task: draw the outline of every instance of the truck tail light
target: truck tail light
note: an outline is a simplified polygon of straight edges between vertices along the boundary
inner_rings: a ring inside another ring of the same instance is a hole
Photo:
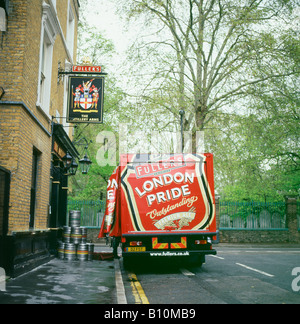
[[[205,240],[195,240],[195,245],[198,245],[207,244],[207,241]]]
[[[142,244],[142,241],[132,241],[131,243],[130,241],[130,246],[134,246],[132,247],[137,246],[142,246],[143,242]]]

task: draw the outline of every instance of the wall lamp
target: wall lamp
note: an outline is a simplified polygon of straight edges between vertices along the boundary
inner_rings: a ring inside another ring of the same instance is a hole
[[[66,172],[68,172],[67,174],[68,176],[72,176],[76,175],[78,167],[78,165],[73,157],[67,152],[65,156],[62,159],[64,166]]]
[[[68,171],[68,175],[72,176],[76,175],[78,167],[78,165],[73,157],[67,151],[67,153],[62,159],[64,166],[66,171]],[[92,162],[88,157],[86,151],[86,153],[83,159],[80,160],[79,163],[82,174],[88,174],[89,170],[91,166]]]
[[[80,160],[79,159],[79,163],[82,174],[88,174],[89,171],[91,166],[92,162],[88,157],[88,147],[91,142],[92,144],[92,141],[89,142],[84,136],[82,139],[81,137],[78,141],[74,141],[73,144],[76,145],[80,146],[84,146],[85,154],[84,158]]]
[[[67,175],[72,176],[76,175],[78,167],[79,166],[81,170],[82,174],[86,175],[89,171],[92,164],[92,162],[88,157],[88,147],[91,142],[92,144],[92,141],[88,142],[88,140],[84,137],[72,143],[76,145],[84,146],[85,154],[84,158],[79,160],[79,165],[76,162],[75,158],[68,152],[66,154],[62,159],[66,172],[68,172]]]
[[[78,166],[78,165],[74,159],[73,159],[69,170],[69,174],[72,176],[75,176],[77,172]]]
[[[62,159],[62,160],[64,164],[65,169],[69,170],[68,169],[72,166],[71,165],[73,158],[69,153],[68,151],[67,153]]]
[[[84,158],[79,161],[80,167],[83,175],[84,174],[88,174],[90,167],[92,163],[92,162],[88,157],[86,153],[84,157]]]

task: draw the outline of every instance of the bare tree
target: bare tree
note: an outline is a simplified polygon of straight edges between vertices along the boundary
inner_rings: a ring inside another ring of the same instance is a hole
[[[265,86],[275,78],[285,80],[292,75],[299,74],[299,67],[295,66],[287,68],[285,63],[288,58],[286,54],[287,39],[300,40],[292,21],[296,6],[293,1],[273,0],[130,0],[124,1],[120,0],[120,12],[125,13],[129,19],[143,20],[150,36],[147,42],[145,36],[133,45],[135,65],[141,71],[140,63],[144,63],[141,56],[144,48],[148,49],[147,55],[152,60],[159,56],[160,66],[155,68],[149,82],[145,84],[144,97],[168,110],[178,118],[178,111],[183,108],[186,112],[185,117],[185,130],[203,130],[219,109],[225,106],[232,105],[240,99],[244,100],[250,95],[255,95],[255,86],[260,85]],[[156,84],[155,89],[149,84]]]

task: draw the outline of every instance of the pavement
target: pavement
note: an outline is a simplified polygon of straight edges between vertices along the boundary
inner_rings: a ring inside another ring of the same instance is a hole
[[[7,280],[5,286],[2,281],[0,288],[0,304],[117,304],[114,264],[113,260],[109,260],[99,261],[97,260],[85,262],[54,259],[49,262],[17,278]],[[102,244],[95,244],[95,252],[112,252],[112,249]],[[2,291],[4,287],[7,291]]]

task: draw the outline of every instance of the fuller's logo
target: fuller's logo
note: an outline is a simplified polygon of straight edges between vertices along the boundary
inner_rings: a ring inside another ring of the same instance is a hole
[[[186,166],[186,164],[184,160],[183,159],[182,155],[177,155],[179,156],[173,156],[163,161],[154,161],[142,164],[135,166],[135,171],[137,179],[138,178],[142,178],[151,176],[155,176],[176,169],[181,168]]]

